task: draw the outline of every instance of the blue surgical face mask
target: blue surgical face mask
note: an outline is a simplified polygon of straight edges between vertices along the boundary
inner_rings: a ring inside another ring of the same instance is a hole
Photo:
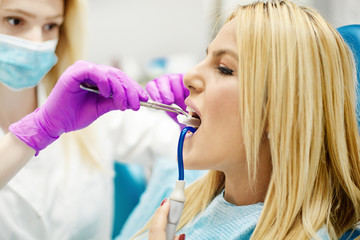
[[[57,62],[55,51],[57,44],[57,39],[41,42],[35,42],[7,35],[0,34],[0,82],[14,90],[19,90],[36,86]]]

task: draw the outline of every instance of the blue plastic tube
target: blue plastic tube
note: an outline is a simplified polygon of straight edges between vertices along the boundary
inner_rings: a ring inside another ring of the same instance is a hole
[[[180,134],[178,145],[178,150],[177,152],[179,177],[179,180],[184,180],[184,174],[183,157],[183,145],[185,137],[188,131],[192,132],[193,134],[196,130],[196,129],[192,127],[188,126],[184,128],[183,128]]]

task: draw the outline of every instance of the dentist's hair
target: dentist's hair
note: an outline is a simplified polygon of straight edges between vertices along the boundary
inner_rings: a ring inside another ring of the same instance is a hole
[[[44,78],[43,81],[48,95],[55,85],[57,81],[61,75],[67,68],[78,60],[83,58],[85,41],[85,36],[87,16],[87,5],[85,0],[64,0],[64,22],[60,28],[59,41],[56,49],[56,53],[58,57],[58,62]]]
[[[87,0],[64,0],[64,22],[60,28],[58,44],[56,50],[56,54],[58,58],[58,62],[56,64],[49,72],[42,81],[45,87],[47,95],[49,95],[61,75],[68,67],[84,57],[84,47],[86,44],[85,39],[87,16]],[[92,126],[89,126],[88,128],[66,134],[67,135],[61,137],[67,140],[64,141],[64,151],[66,155],[69,155],[71,146],[75,144],[81,153],[81,156],[91,165],[102,170],[102,168],[99,164],[99,152],[100,150],[93,135]],[[71,156],[67,156],[67,160]]]
[[[272,174],[264,204],[263,210],[251,239],[317,239],[316,232],[326,226],[331,239],[338,239],[343,233],[356,225],[360,220],[360,142],[355,110],[355,91],[356,79],[354,63],[352,55],[339,33],[331,26],[313,9],[297,5],[289,1],[275,1],[259,2],[237,8],[228,20],[236,21],[237,25],[236,31],[239,61],[239,73],[240,111],[242,118],[243,137],[250,177],[253,181],[258,166],[259,146],[265,135],[269,134],[272,163]],[[211,171],[186,189],[187,200],[179,226],[179,230],[205,209],[208,205],[223,189],[225,178],[223,172]]]

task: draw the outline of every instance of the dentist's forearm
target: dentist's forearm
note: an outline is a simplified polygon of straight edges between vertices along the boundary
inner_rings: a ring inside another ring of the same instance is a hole
[[[35,150],[27,145],[13,134],[10,132],[0,139],[0,189],[7,184],[7,183],[35,154]]]

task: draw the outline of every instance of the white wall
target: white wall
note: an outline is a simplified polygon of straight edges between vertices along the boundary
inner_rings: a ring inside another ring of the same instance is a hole
[[[211,34],[213,26],[220,14],[227,15],[235,4],[246,4],[255,0],[89,0],[89,14],[88,55],[87,59],[96,63],[107,64],[119,67],[131,76],[137,80],[146,81],[159,73],[149,69],[149,63],[154,59],[160,57],[166,57],[168,61],[164,72],[184,72],[205,56],[205,50],[211,39]],[[326,19],[336,27],[352,23],[360,23],[360,0],[294,0],[295,2],[313,6],[320,11]]]
[[[314,3],[315,8],[317,8],[322,15],[335,27],[339,27],[344,25],[355,24],[360,24],[360,0],[316,0]]]
[[[185,59],[185,65],[179,66],[179,70],[187,70],[188,65],[192,65],[204,56],[206,48],[209,42],[209,34],[210,28],[207,14],[211,9],[211,1],[200,0],[94,0],[89,0],[89,27],[88,42],[87,46],[89,50],[87,59],[97,63],[114,65],[122,68],[135,78],[142,74],[147,67],[150,60],[156,57],[174,57],[176,59]]]

